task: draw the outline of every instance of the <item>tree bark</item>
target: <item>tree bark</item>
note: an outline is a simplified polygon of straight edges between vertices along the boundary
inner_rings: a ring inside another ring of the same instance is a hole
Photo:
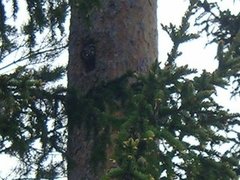
[[[71,17],[70,26],[69,49],[68,80],[68,88],[77,90],[84,95],[92,88],[103,82],[108,82],[122,76],[129,71],[135,71],[141,73],[146,73],[157,57],[157,18],[156,14],[157,4],[157,0],[100,0],[101,4],[99,8],[95,8],[88,13],[89,23],[87,23],[86,15],[81,12],[79,7],[74,2],[71,6]],[[98,168],[102,171],[93,171],[90,162],[91,151],[93,147],[93,140],[94,136],[90,134],[84,124],[79,127],[73,122],[77,121],[74,116],[69,116],[68,149],[69,165],[68,174],[68,178],[72,180],[77,180],[81,179],[88,180],[97,180],[106,170],[104,164],[99,164]],[[86,139],[86,133],[91,135]]]

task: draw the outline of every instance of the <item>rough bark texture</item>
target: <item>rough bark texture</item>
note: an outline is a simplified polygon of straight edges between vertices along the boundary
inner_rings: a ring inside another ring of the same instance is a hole
[[[94,9],[90,15],[90,26],[86,24],[86,19],[76,6],[72,4],[71,11],[71,22],[70,27],[69,50],[68,79],[68,87],[79,90],[84,95],[88,90],[102,82],[107,82],[123,75],[128,71],[136,71],[142,73],[146,72],[157,57],[157,19],[156,14],[157,4],[157,0],[101,0],[101,7]],[[70,128],[68,146],[68,156],[75,162],[73,167],[69,169],[68,179],[75,180],[81,179],[88,180],[95,180],[99,179],[99,174],[95,175],[91,168],[89,161],[93,142],[89,139],[85,138],[87,130],[82,126],[81,128],[73,127]],[[103,165],[102,170],[105,170]]]

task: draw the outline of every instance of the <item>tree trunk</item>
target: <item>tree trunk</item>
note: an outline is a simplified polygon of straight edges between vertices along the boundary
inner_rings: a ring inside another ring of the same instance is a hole
[[[123,75],[128,71],[136,71],[142,73],[146,72],[157,57],[157,19],[156,14],[157,4],[157,0],[100,0],[101,5],[84,14],[80,7],[76,3],[72,3],[71,8],[71,15],[69,45],[68,83],[68,89],[73,89],[84,95],[92,88],[103,82],[108,82],[117,78]],[[79,127],[76,123],[76,117],[69,114],[68,155],[69,159],[68,178],[72,180],[77,180],[81,179],[88,180],[98,180],[105,171],[105,165],[100,163],[98,166],[98,171],[94,171],[90,164],[91,153],[93,146],[94,135],[88,131],[84,124]],[[88,138],[85,137],[88,133]]]

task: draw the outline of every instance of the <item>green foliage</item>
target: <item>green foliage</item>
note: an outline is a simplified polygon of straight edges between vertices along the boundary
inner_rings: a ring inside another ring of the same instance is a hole
[[[38,0],[34,1],[30,0],[21,1],[13,0],[8,1],[1,1],[0,4],[0,49],[0,62],[1,64],[0,69],[5,71],[17,63],[21,63],[21,65],[29,65],[49,62],[55,60],[67,46],[67,38],[68,30],[65,29],[66,27],[65,23],[68,16],[69,8],[68,1],[62,0],[58,1],[52,0],[48,1],[44,0]],[[21,15],[23,11],[25,14]]]
[[[221,154],[216,147],[231,140],[217,132],[232,130],[227,128],[240,116],[237,114],[232,114],[225,110],[215,102],[212,96],[216,91],[215,87],[219,85],[223,87],[226,82],[221,80],[215,73],[208,73],[204,71],[200,76],[196,76],[193,81],[187,77],[195,72],[188,69],[187,66],[182,67],[172,66],[173,67],[166,66],[162,69],[157,62],[148,75],[144,76],[136,77],[136,83],[132,84],[128,91],[130,95],[122,106],[124,114],[121,118],[123,123],[117,127],[118,137],[116,140],[117,145],[113,159],[117,167],[110,170],[103,179],[157,179],[161,176],[164,180],[164,171],[167,179],[177,178],[184,179],[207,179],[210,177],[213,179],[232,179],[236,178],[236,172],[233,170],[239,168],[239,161],[232,162],[231,157],[237,155],[237,151],[228,152],[225,154]],[[194,138],[194,142],[187,139]],[[226,159],[223,162],[222,158]]]
[[[42,170],[43,163],[47,166],[48,155],[50,155],[55,152],[65,152],[65,142],[64,131],[66,124],[66,117],[64,112],[63,103],[65,99],[65,94],[66,90],[62,86],[48,88],[48,84],[62,77],[65,71],[62,67],[51,69],[48,67],[44,67],[37,71],[23,67],[19,67],[15,72],[7,75],[1,75],[0,78],[1,83],[0,88],[0,152],[12,155],[19,158],[23,162],[23,167],[19,167],[22,174],[23,173],[28,173],[36,168],[37,168],[39,174]],[[56,164],[56,162],[52,162],[52,166],[59,167],[61,163],[63,168],[64,166],[63,162]],[[40,143],[42,145],[36,149],[36,143]],[[43,177],[38,175],[37,175],[37,177]]]
[[[233,76],[239,84],[239,34],[236,30],[238,16],[231,15],[230,11],[220,11],[219,16],[212,13],[212,9],[217,7],[217,3],[209,3],[205,1],[191,1],[189,8],[182,20],[182,24],[178,27],[172,24],[162,27],[169,35],[173,42],[173,49],[169,54],[166,64],[155,63],[147,75],[143,76],[134,73],[130,73],[118,79],[90,90],[84,97],[78,90],[69,89],[66,97],[66,89],[61,86],[54,87],[51,83],[61,78],[65,72],[64,68],[51,69],[48,65],[36,70],[23,67],[18,68],[13,73],[0,75],[0,152],[5,153],[18,157],[24,163],[19,176],[26,177],[33,172],[36,179],[55,179],[60,173],[64,174],[65,161],[57,162],[52,159],[54,153],[61,153],[65,158],[67,133],[66,123],[68,114],[68,129],[84,124],[89,133],[94,131],[94,147],[91,152],[93,167],[108,160],[106,154],[106,147],[114,146],[114,152],[111,158],[114,165],[102,179],[141,179],[146,180],[161,179],[236,179],[240,168],[239,159],[240,145],[239,132],[235,129],[240,126],[239,114],[233,114],[215,102],[216,87],[224,88],[229,85],[228,79]],[[182,54],[177,50],[181,44],[197,38],[199,35],[189,33],[189,18],[200,9],[204,9],[204,15],[209,15],[216,21],[201,21],[201,16],[198,20],[199,25],[205,25],[204,29],[208,32],[212,22],[217,22],[222,26],[213,33],[214,37],[213,41],[220,41],[217,56],[218,60],[225,64],[213,72],[198,72],[185,66],[176,66],[176,58]],[[59,47],[63,39],[56,36],[58,28],[64,34],[64,23],[69,6],[67,1],[49,1],[41,0],[33,1],[27,0],[28,12],[32,15],[27,23],[23,26],[23,33],[28,37],[23,46],[28,46],[30,52],[23,58],[41,59],[38,55],[43,54],[47,57],[52,57],[48,50],[40,51],[34,50],[37,46],[35,38],[49,28],[52,39],[49,46]],[[15,40],[17,29],[7,21],[4,4],[1,0],[0,7],[0,24],[1,60],[20,47]],[[80,1],[71,1],[88,17],[99,5],[100,1],[96,0],[88,1],[82,0]],[[13,11],[12,15],[16,20],[19,7],[18,1],[12,0]],[[229,144],[230,148],[223,152],[219,152],[221,145]],[[239,93],[238,85],[234,92]],[[58,54],[55,48],[54,53]],[[235,137],[228,136],[230,134]]]
[[[183,24],[178,28],[171,24],[163,27],[171,37],[174,45],[167,62],[162,69],[157,62],[153,67],[147,76],[135,76],[136,80],[132,85],[130,89],[131,94],[123,106],[123,109],[125,122],[120,126],[115,155],[113,159],[117,166],[111,170],[104,178],[109,179],[113,178],[118,179],[160,179],[173,179],[177,178],[182,179],[237,179],[239,164],[239,160],[233,162],[231,158],[239,157],[239,139],[236,141],[221,134],[221,132],[231,132],[236,135],[238,134],[234,129],[233,124],[239,126],[239,114],[233,114],[225,110],[218,104],[214,101],[213,97],[216,93],[216,87],[224,87],[228,85],[225,77],[220,74],[218,69],[212,73],[204,71],[198,76],[194,75],[197,70],[191,70],[186,66],[178,67],[175,63],[176,58],[180,55],[177,50],[179,45],[184,42],[188,41],[197,37],[196,35],[186,35],[189,26],[187,23],[190,16],[191,12],[187,12],[182,22]],[[224,153],[219,152],[219,148],[222,144],[231,142],[235,144],[234,147]],[[189,11],[195,9],[190,7]],[[141,176],[136,176],[136,174],[141,174]]]
[[[240,40],[239,27],[240,13],[234,15],[229,9],[225,10],[221,10],[217,3],[211,3],[206,0],[203,2],[197,4],[197,8],[204,9],[205,11],[199,15],[196,19],[196,25],[202,27],[202,31],[205,31],[212,39],[209,43],[218,43],[221,48],[221,51],[218,51],[217,58],[219,62],[219,71],[223,77],[230,80],[232,76],[234,80],[235,87],[233,91],[233,95],[239,95],[240,91],[239,87],[240,81],[239,75],[240,59],[239,60],[240,52],[239,50],[240,46]],[[218,54],[221,53],[221,56]]]
[[[34,46],[36,42],[35,41],[37,32],[43,32],[44,29],[50,27],[53,39],[55,34],[56,30],[57,26],[63,34],[64,28],[63,23],[65,22],[66,16],[68,12],[68,2],[64,0],[60,1],[56,1],[52,0],[51,1],[41,0],[32,1],[30,0],[26,0],[27,6],[27,11],[29,16],[29,20],[23,27],[23,33],[28,36],[28,40],[29,46]],[[6,20],[10,17],[7,17],[6,12],[10,13],[14,18],[14,20],[17,20],[17,14],[20,8],[19,6],[20,6],[19,2],[15,0],[10,1],[12,2],[8,2],[8,4],[12,4],[13,10],[10,12],[5,8],[5,4],[1,1],[0,6],[1,10],[1,14],[0,18],[1,26],[0,32],[1,36],[1,40],[4,40],[4,37],[7,38],[6,34],[9,30],[5,27],[11,26],[9,27],[15,27],[12,25]]]

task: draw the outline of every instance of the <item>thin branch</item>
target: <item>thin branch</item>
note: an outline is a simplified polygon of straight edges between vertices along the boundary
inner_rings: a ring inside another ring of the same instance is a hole
[[[62,50],[66,48],[67,47],[69,46],[67,45],[65,45],[61,47],[48,49],[43,51],[39,51],[35,53],[31,53],[31,52],[20,58],[0,68],[0,71],[5,69],[13,65],[23,61],[31,58],[31,56],[36,56],[46,53],[58,50]]]

